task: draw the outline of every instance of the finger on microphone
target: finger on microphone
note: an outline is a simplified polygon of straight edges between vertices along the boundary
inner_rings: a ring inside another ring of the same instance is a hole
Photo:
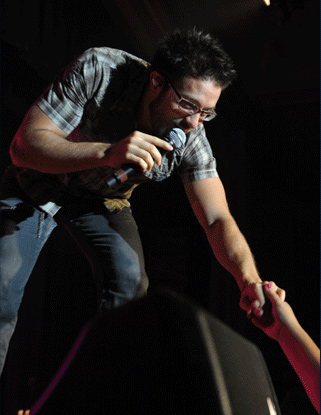
[[[165,150],[172,151],[181,148],[185,144],[186,136],[182,129],[175,128],[169,132],[167,136],[162,139],[157,138],[153,137],[153,143],[157,145],[158,142],[159,146]],[[106,179],[106,184],[109,189],[113,188],[123,183],[130,177],[137,173],[139,169],[137,165],[127,164],[122,166],[109,177]],[[142,171],[149,170],[152,168],[153,164],[148,164],[148,158],[144,160],[147,163],[147,168],[143,163],[143,166],[141,157],[138,164],[140,165]],[[156,163],[160,165],[161,161],[156,156]]]

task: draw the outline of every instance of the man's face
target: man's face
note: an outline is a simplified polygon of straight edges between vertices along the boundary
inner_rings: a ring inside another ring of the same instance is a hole
[[[160,137],[165,137],[169,131],[176,127],[181,128],[185,133],[197,127],[203,123],[200,112],[190,115],[180,108],[179,103],[179,97],[175,91],[176,90],[182,98],[188,101],[203,110],[210,110],[214,109],[221,93],[221,87],[217,86],[213,81],[204,80],[203,78],[192,78],[188,77],[174,84],[174,89],[168,84],[167,80],[163,78],[164,82],[157,96],[149,103],[150,121],[153,135]]]

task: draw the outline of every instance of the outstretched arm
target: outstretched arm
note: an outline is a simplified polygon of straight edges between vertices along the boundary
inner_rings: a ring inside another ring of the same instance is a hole
[[[269,326],[264,326],[257,317],[252,318],[252,322],[269,336],[274,339],[279,343],[287,358],[299,377],[312,403],[320,414],[320,350],[312,339],[299,323],[290,305],[285,300],[285,291],[276,286],[274,282],[264,282],[264,292],[272,304],[272,308],[270,312],[271,322]]]
[[[234,277],[242,293],[241,296],[240,306],[249,313],[253,310],[258,316],[262,315],[262,308],[265,302],[262,288],[261,279],[258,273],[252,253],[243,235],[240,231],[236,223],[229,210],[223,185],[219,178],[215,177],[192,182],[185,184],[185,189],[191,205],[195,214],[206,233],[209,242],[216,257],[223,267],[227,269]]]

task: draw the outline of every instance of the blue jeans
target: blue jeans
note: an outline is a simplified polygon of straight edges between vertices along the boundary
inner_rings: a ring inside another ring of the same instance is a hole
[[[110,214],[101,202],[78,204],[71,205],[66,208],[62,208],[54,218],[33,206],[16,197],[0,200],[1,219],[0,260],[0,370],[2,371],[11,337],[16,326],[18,310],[22,300],[25,286],[35,265],[41,250],[55,227],[60,223],[65,228],[86,256],[94,273],[98,275],[97,284],[98,291],[101,295],[101,303],[104,308],[116,307],[131,299],[145,294],[148,286],[148,281],[144,268],[143,253],[137,227],[129,208],[114,214]]]

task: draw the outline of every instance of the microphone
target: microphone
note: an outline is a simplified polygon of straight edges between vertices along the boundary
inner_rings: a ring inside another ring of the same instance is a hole
[[[111,189],[120,184],[128,180],[128,178],[141,171],[140,166],[133,164],[125,164],[111,175],[106,181],[106,184],[109,189]],[[175,128],[169,132],[168,136],[163,138],[163,140],[168,142],[174,149],[178,149],[182,147],[185,143],[186,139],[186,136],[182,129]]]

